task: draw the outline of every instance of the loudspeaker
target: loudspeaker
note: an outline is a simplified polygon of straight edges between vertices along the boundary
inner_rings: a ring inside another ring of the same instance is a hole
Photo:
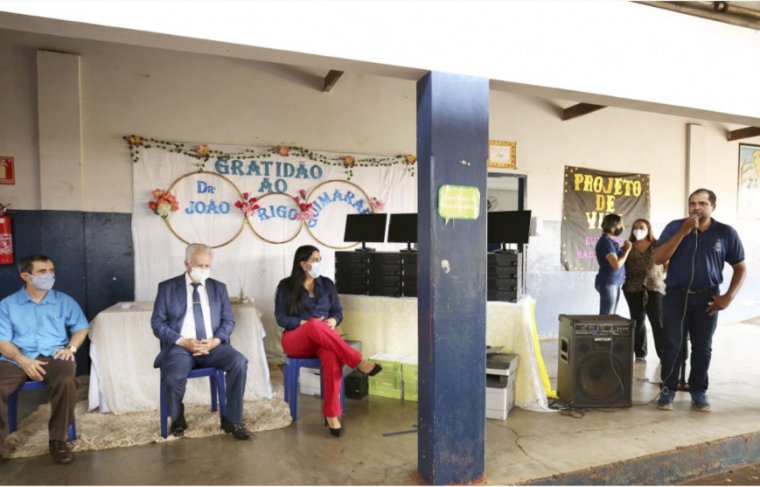
[[[631,407],[631,396],[633,365],[633,321],[614,315],[560,315],[558,373],[557,392],[561,400],[577,407],[593,408],[598,407]]]
[[[345,377],[345,381],[344,384],[346,397],[353,399],[361,399],[368,394],[368,377],[360,372],[355,370]]]

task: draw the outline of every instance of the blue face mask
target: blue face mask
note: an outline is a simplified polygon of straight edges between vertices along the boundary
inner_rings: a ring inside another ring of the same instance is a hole
[[[311,268],[308,272],[309,276],[313,278],[313,279],[317,279],[320,275],[320,271],[321,263],[319,262],[315,262],[311,264]]]
[[[32,286],[41,291],[47,291],[53,288],[55,281],[55,273],[47,273],[39,275],[32,276],[31,282]]]

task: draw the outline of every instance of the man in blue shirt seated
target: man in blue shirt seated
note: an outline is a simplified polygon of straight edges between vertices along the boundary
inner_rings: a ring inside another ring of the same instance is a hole
[[[75,457],[66,443],[67,429],[73,418],[76,403],[75,354],[87,336],[89,325],[80,307],[70,296],[52,289],[55,281],[55,272],[52,260],[45,255],[32,255],[21,260],[19,266],[20,276],[24,283],[24,287],[0,301],[0,413],[0,455],[3,447],[5,426],[4,417],[7,406],[7,396],[15,391],[28,380],[43,381],[50,392],[51,416],[49,423],[49,450],[55,462],[68,465]]]
[[[712,337],[717,325],[718,311],[727,308],[736,296],[743,283],[746,271],[744,248],[735,229],[712,218],[711,215],[716,206],[716,195],[708,189],[698,189],[689,196],[689,218],[671,221],[664,229],[658,242],[654,258],[656,265],[669,262],[666,280],[666,293],[663,299],[663,318],[665,345],[661,370],[662,388],[658,402],[658,408],[672,411],[678,378],[678,366],[681,362],[687,336],[690,337],[692,350],[689,386],[694,408],[707,413],[712,409],[706,395],[708,384],[708,369],[710,364]],[[732,266],[733,272],[727,291],[721,295],[719,287],[723,280],[723,267],[726,262]]]

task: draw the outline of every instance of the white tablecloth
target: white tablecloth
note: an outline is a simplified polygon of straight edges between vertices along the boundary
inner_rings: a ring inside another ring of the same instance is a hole
[[[153,302],[136,302],[131,303],[119,303],[99,313],[91,323],[90,338],[90,356],[92,362],[89,395],[89,410],[100,408],[101,412],[119,413],[159,409],[160,370],[153,368],[153,362],[160,349],[159,340],[153,334],[150,322]],[[236,325],[230,339],[232,345],[248,359],[248,370],[245,396],[247,400],[272,399],[272,390],[264,346],[265,333],[260,318],[260,312],[251,304],[233,304],[232,309]],[[208,404],[210,399],[208,379],[189,379],[184,402]]]
[[[362,341],[363,356],[370,357],[381,352],[415,356],[418,352],[417,299],[353,295],[340,295],[344,318],[341,326],[348,339]],[[548,410],[548,403],[541,375],[543,364],[539,364],[540,351],[536,350],[532,326],[534,322],[533,313],[535,302],[531,297],[525,297],[517,303],[501,302],[487,302],[486,345],[503,347],[502,353],[511,353],[520,356],[515,385],[515,404],[524,409],[543,411]]]

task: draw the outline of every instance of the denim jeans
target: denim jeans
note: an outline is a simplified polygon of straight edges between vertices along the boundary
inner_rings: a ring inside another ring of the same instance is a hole
[[[661,375],[663,386],[672,392],[678,389],[679,369],[687,336],[691,342],[691,367],[688,381],[692,394],[704,392],[708,389],[708,371],[710,363],[712,337],[717,325],[718,313],[710,317],[706,311],[708,304],[719,291],[717,288],[694,294],[688,293],[686,289],[678,288],[667,288],[663,301],[664,351],[662,360]]]
[[[636,357],[646,357],[647,353],[647,342],[645,320],[648,317],[654,340],[657,356],[662,359],[664,343],[662,316],[662,302],[663,294],[645,289],[638,292],[623,292],[630,311],[631,319],[635,321],[634,336],[634,350]]]
[[[621,284],[616,284],[614,285],[597,285],[595,286],[600,295],[600,315],[607,315],[614,314],[616,311],[620,295]]]

